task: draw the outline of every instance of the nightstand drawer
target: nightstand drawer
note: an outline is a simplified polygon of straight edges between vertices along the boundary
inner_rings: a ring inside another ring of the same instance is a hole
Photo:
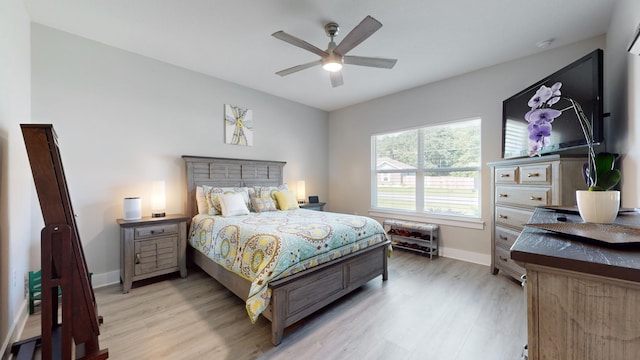
[[[495,200],[496,204],[506,204],[521,205],[534,208],[533,207],[550,204],[551,194],[551,188],[547,187],[532,187],[512,186],[514,187],[506,186],[496,186],[496,196]]]
[[[174,234],[178,233],[178,224],[172,223],[174,224],[165,224],[149,226],[139,227],[135,228],[134,233],[134,239],[142,239],[152,237],[162,236]]]
[[[546,185],[551,184],[551,164],[539,164],[535,165],[531,165],[521,166],[519,169],[519,178],[521,184],[525,184]]]

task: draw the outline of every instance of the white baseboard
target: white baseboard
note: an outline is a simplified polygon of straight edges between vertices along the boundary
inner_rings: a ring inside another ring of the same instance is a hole
[[[98,288],[116,284],[120,282],[120,272],[121,271],[118,270],[109,272],[97,274],[94,273],[92,276],[92,288]]]
[[[440,247],[440,254],[441,256],[463,261],[474,263],[487,266],[491,265],[491,254],[478,253],[452,248]]]
[[[9,359],[11,351],[11,346],[14,342],[18,340],[26,324],[28,316],[28,301],[26,298],[22,303],[17,317],[11,325],[8,332],[7,337],[3,340],[2,347],[0,350],[0,355],[2,355],[2,359]]]

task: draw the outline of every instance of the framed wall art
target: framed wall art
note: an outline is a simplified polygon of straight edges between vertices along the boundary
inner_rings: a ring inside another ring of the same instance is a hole
[[[252,110],[232,105],[224,104],[224,111],[225,143],[230,144],[244,146],[253,146],[253,115]]]

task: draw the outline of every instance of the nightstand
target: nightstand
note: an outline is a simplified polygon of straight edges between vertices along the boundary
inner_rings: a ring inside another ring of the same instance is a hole
[[[304,209],[320,211],[324,211],[324,206],[327,204],[324,202],[320,202],[316,203],[307,203],[299,205],[300,208]]]
[[[183,278],[187,276],[186,263],[186,242],[188,217],[180,214],[157,218],[147,217],[137,220],[128,220],[118,219],[117,222],[120,226],[121,254],[121,279],[123,286],[123,293],[128,293],[132,287],[132,282],[178,271]]]

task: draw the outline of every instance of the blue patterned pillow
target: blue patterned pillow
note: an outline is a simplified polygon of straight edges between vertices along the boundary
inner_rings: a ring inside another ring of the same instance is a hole
[[[251,203],[254,211],[259,212],[276,211],[276,205],[274,200],[268,195],[261,197],[251,197]]]
[[[275,192],[280,191],[288,191],[288,185],[286,184],[281,184],[283,185],[275,186],[254,186],[253,190],[256,197],[260,198],[266,196],[270,196],[274,201],[276,200],[275,193]]]

